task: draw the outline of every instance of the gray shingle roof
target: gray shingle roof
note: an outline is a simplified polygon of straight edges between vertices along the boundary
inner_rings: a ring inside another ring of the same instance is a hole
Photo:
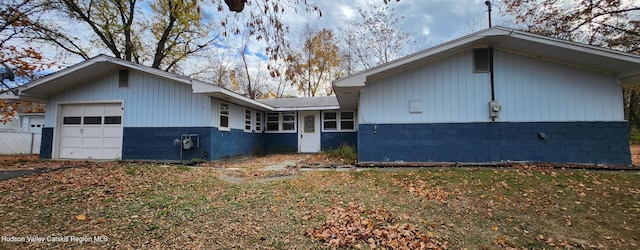
[[[335,96],[325,96],[323,97],[307,97],[285,98],[266,99],[262,99],[256,100],[262,103],[266,104],[275,108],[295,108],[318,107],[323,107],[340,106]]]

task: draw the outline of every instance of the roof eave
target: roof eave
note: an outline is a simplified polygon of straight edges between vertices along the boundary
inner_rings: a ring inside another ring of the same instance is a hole
[[[273,111],[279,112],[296,111],[308,111],[327,110],[336,110],[340,109],[340,105],[334,105],[330,106],[319,106],[299,107],[285,107],[273,108],[272,112]]]
[[[217,98],[221,100],[264,111],[272,111],[274,108],[270,106],[252,99],[243,96],[234,92],[218,86],[200,81],[196,80],[191,80],[192,89],[193,93],[200,94],[205,94],[209,96]]]

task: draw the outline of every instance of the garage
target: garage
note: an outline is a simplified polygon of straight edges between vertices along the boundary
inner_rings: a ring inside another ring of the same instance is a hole
[[[59,139],[58,158],[67,159],[112,159],[121,158],[123,129],[122,126],[122,104],[118,103],[107,103],[103,104],[78,104],[62,105],[60,113],[60,130]]]

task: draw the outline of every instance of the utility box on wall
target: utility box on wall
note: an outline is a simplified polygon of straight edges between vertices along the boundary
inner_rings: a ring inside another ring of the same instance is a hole
[[[493,100],[495,101],[489,101],[489,110],[490,118],[495,118],[499,117],[500,113],[500,112],[502,108],[498,101]]]

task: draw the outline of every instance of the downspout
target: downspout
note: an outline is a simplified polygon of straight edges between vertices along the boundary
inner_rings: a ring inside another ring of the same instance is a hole
[[[496,101],[495,97],[494,78],[494,63],[493,48],[491,47],[489,47],[489,65],[490,81],[491,101]],[[495,117],[492,117],[492,121],[495,121]]]

